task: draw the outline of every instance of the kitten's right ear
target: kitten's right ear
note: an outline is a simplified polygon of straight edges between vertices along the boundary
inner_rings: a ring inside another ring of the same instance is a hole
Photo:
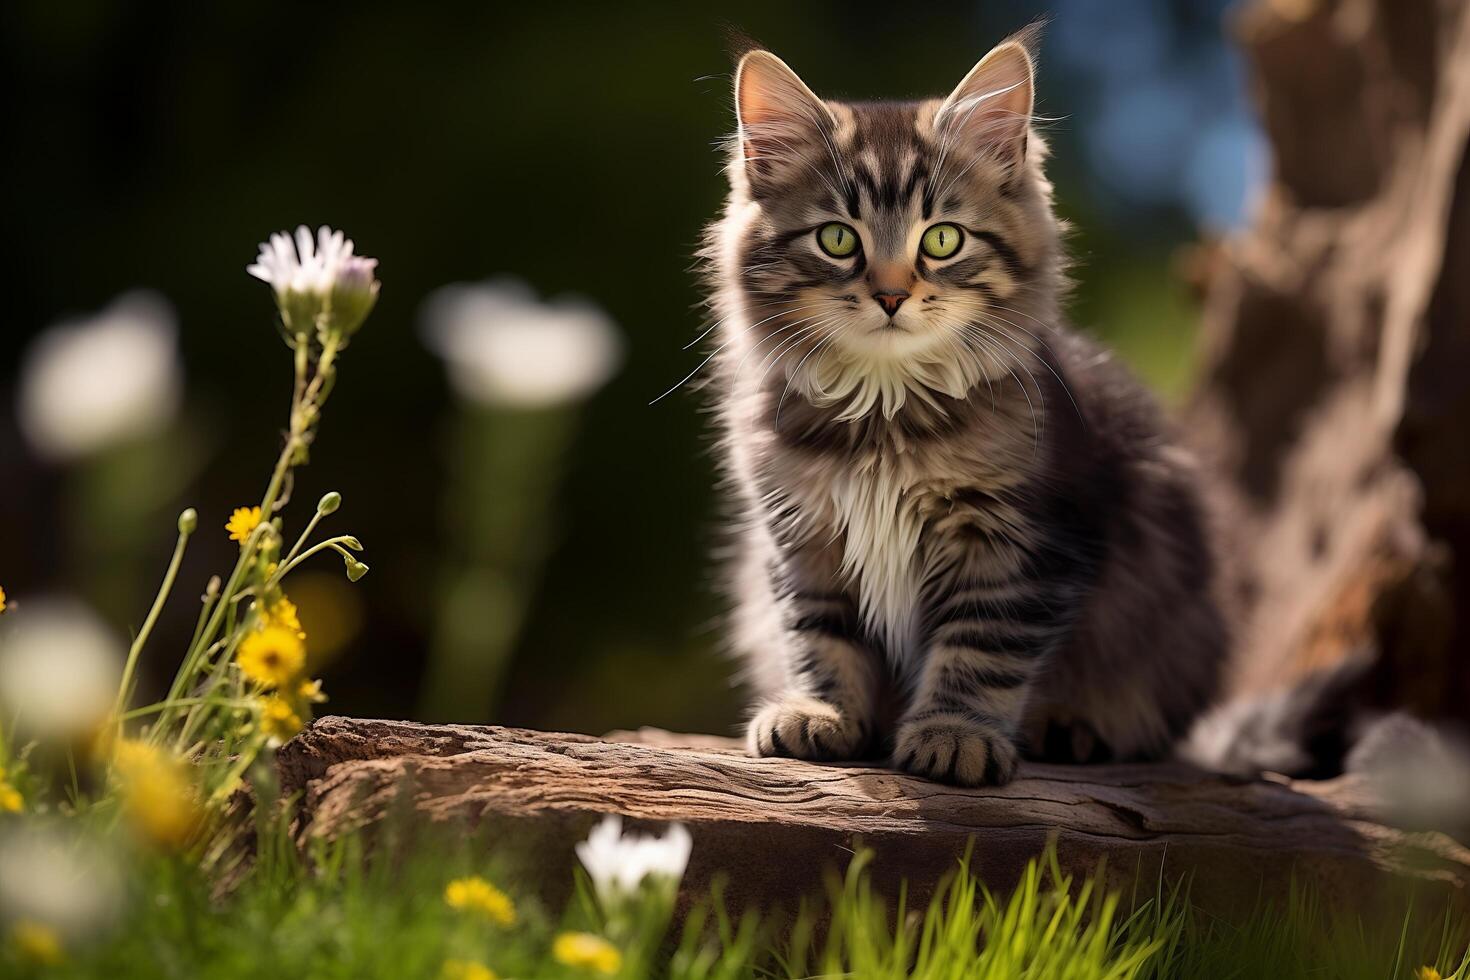
[[[781,59],[765,50],[754,50],[742,56],[735,73],[735,92],[740,146],[747,170],[753,180],[767,178],[787,166],[801,166],[799,156],[811,146],[820,146],[825,134],[835,128],[836,122],[830,110]]]

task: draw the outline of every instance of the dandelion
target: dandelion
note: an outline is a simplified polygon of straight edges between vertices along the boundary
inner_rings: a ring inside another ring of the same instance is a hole
[[[299,676],[305,665],[305,646],[300,634],[273,624],[267,624],[262,628],[252,631],[241,641],[236,659],[241,670],[246,677],[269,688],[289,688],[294,680]]]
[[[54,929],[34,920],[24,919],[14,923],[11,928],[11,943],[21,959],[37,965],[46,966],[57,966],[64,962],[64,950],[60,937]]]
[[[594,934],[582,932],[567,932],[558,935],[554,941],[552,951],[554,958],[564,965],[608,976],[614,975],[621,969],[622,955],[616,947],[606,940]]]
[[[153,292],[126,293],[96,315],[51,326],[32,343],[24,357],[16,410],[22,431],[33,448],[44,457],[65,462],[88,456],[118,444],[155,434],[165,428],[174,417],[182,400],[182,372],[177,351],[175,315],[167,300]]]
[[[451,384],[460,396],[475,404],[538,408],[574,402],[587,397],[610,377],[622,361],[622,340],[611,319],[601,310],[587,302],[571,299],[543,303],[523,284],[504,280],[479,284],[456,284],[441,288],[427,299],[420,313],[424,343],[446,361]]]
[[[6,633],[0,648],[0,717],[13,720],[29,734],[42,739],[64,742],[90,736],[111,710],[120,679],[124,651],[110,629],[87,607],[70,599],[43,599],[26,603],[25,607],[5,617]]]
[[[270,745],[277,746],[283,744],[303,728],[302,719],[290,702],[278,695],[273,695],[262,699],[260,709],[260,726]]]
[[[187,763],[157,747],[136,740],[121,740],[114,750],[113,771],[117,779],[124,810],[142,836],[160,845],[173,849],[183,848],[201,822],[202,814]]]
[[[498,980],[498,975],[488,967],[478,962],[453,959],[444,961],[440,974],[441,980]]]
[[[247,268],[247,273],[273,286],[282,318],[289,330],[299,336],[315,330],[345,338],[357,330],[374,306],[381,286],[375,275],[377,260],[354,255],[355,242],[324,225],[319,228],[315,241],[305,225],[297,228],[294,240],[286,231],[272,234],[269,241],[261,244],[256,262]]]
[[[1426,965],[1417,969],[1414,974],[1415,980],[1443,980],[1441,973],[1436,968]]]
[[[235,509],[225,526],[231,540],[238,541],[243,545],[252,533],[260,524],[262,520],[262,512],[259,506]]]
[[[685,871],[692,847],[692,838],[683,824],[673,824],[662,838],[639,835],[623,835],[621,817],[608,814],[592,831],[586,840],[575,847],[577,855],[593,881],[599,896],[605,901],[615,901],[634,893],[646,879],[657,879],[677,884]]]
[[[296,633],[304,640],[305,634],[301,627],[297,606],[284,596],[282,596],[271,604],[266,614],[266,621],[271,624]]]
[[[475,913],[502,927],[509,927],[515,924],[517,917],[515,907],[510,897],[482,877],[472,876],[453,880],[445,887],[444,900],[450,908],[460,911]]]

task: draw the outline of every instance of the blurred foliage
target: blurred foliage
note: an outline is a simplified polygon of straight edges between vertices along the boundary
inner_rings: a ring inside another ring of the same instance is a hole
[[[361,584],[364,607],[316,614],[363,626],[349,653],[326,667],[333,710],[366,715],[408,715],[418,698],[450,529],[443,507],[458,424],[438,362],[424,350],[414,327],[419,300],[441,284],[511,272],[546,294],[579,292],[605,307],[629,335],[628,366],[587,408],[554,509],[545,579],[530,608],[494,721],[592,731],[645,724],[721,732],[734,722],[740,704],[719,651],[710,557],[718,521],[706,425],[695,396],[648,402],[698,364],[698,351],[682,349],[701,329],[690,253],[724,194],[719,141],[730,128],[726,25],[734,25],[783,54],[822,93],[866,98],[943,93],[999,38],[1048,10],[1032,2],[893,7],[873,2],[563,5],[341,3],[240,5],[12,0],[0,13],[0,70],[17,145],[0,160],[5,187],[3,256],[10,342],[0,347],[0,396],[10,405],[23,341],[61,315],[94,309],[134,285],[160,289],[178,308],[188,387],[187,438],[148,457],[158,493],[149,534],[125,568],[162,568],[178,507],[198,505],[203,527],[180,580],[186,601],[233,550],[221,526],[280,444],[260,427],[284,398],[276,336],[259,325],[269,297],[243,270],[266,233],[302,222],[348,228],[364,253],[380,257],[385,287],[371,326],[358,340],[322,444],[296,485],[297,507],[307,508],[330,483],[352,503],[355,528],[372,549],[374,573]],[[1186,376],[1192,313],[1169,269],[1171,251],[1193,233],[1175,205],[1117,207],[1097,200],[1072,116],[1090,79],[1042,50],[1042,80],[1061,208],[1077,227],[1078,320],[1108,337],[1151,379],[1176,392]],[[117,545],[66,519],[69,497],[98,492],[29,456],[9,412],[0,413],[0,572],[11,595],[96,587],[109,615],[140,617],[156,582],[92,574]],[[1220,45],[1219,3],[1152,3],[1190,44]],[[182,645],[197,609],[179,600],[165,612],[158,633]]]

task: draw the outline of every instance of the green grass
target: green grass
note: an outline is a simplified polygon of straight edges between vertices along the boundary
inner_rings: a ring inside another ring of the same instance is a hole
[[[1445,910],[1402,904],[1378,921],[1364,921],[1304,890],[1237,923],[1214,919],[1194,910],[1183,887],[1140,882],[1147,900],[1126,902],[1099,889],[1093,879],[1070,880],[1043,854],[1009,895],[993,895],[960,860],[950,883],[923,909],[910,908],[901,894],[889,901],[875,891],[868,873],[872,855],[860,852],[844,875],[827,882],[826,897],[787,920],[730,910],[719,888],[687,917],[678,935],[666,938],[672,895],[646,889],[640,904],[607,922],[583,879],[576,881],[564,910],[543,909],[515,868],[494,854],[514,854],[514,843],[433,834],[408,845],[384,836],[370,852],[359,837],[315,848],[309,862],[296,856],[283,833],[266,830],[258,859],[225,895],[186,858],[147,856],[131,867],[121,917],[105,932],[70,945],[60,966],[27,965],[13,948],[0,955],[0,976],[103,978],[438,978],[446,958],[484,962],[503,978],[562,978],[591,976],[557,962],[549,953],[554,936],[563,929],[601,931],[617,938],[624,955],[619,978],[666,977],[670,980],[805,977],[1133,980],[1210,978],[1346,980],[1412,977],[1426,964],[1457,980],[1470,979],[1470,922]],[[502,929],[447,907],[442,898],[445,883],[465,874],[480,874],[515,895],[519,920]]]

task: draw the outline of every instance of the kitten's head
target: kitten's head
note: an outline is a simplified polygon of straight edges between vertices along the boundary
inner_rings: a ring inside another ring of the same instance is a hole
[[[819,99],[779,57],[760,49],[743,56],[734,77],[739,130],[732,148],[730,205],[722,225],[721,269],[762,359],[778,364],[807,396],[852,404],[851,418],[879,404],[890,417],[912,391],[937,390],[958,398],[984,379],[1004,376],[1036,344],[1037,320],[1050,320],[1060,282],[1058,232],[1041,166],[1045,148],[1032,129],[1033,65],[1024,40],[1010,39],[995,48],[970,71],[947,98],[917,102],[845,103]]]

